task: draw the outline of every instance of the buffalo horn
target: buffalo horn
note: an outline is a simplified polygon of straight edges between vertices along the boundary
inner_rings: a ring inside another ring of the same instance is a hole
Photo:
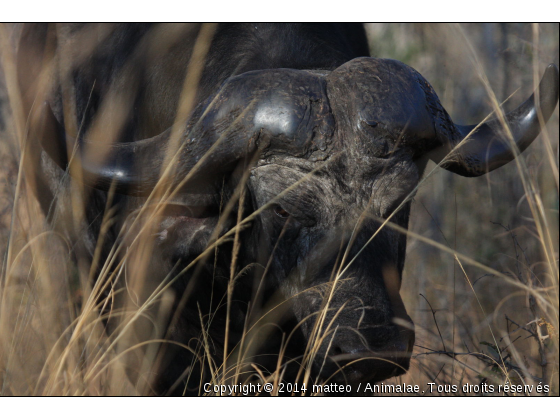
[[[550,64],[546,70],[538,88],[538,107],[535,102],[535,94],[516,109],[505,115],[505,120],[511,133],[512,142],[501,121],[497,118],[479,126],[473,125],[468,126],[454,125],[455,130],[444,130],[455,135],[440,135],[442,142],[446,147],[441,148],[434,153],[430,157],[444,168],[457,174],[468,177],[476,177],[494,170],[515,159],[516,155],[522,152],[530,145],[540,132],[542,125],[547,122],[554,110],[558,101],[559,92],[558,69],[554,64]],[[542,115],[542,123],[539,119],[539,108]]]
[[[304,153],[314,134],[308,130],[306,124],[300,124],[311,95],[320,95],[325,91],[320,77],[302,71],[282,69],[249,72],[229,79],[211,102],[198,106],[180,137],[175,172],[169,180],[172,185],[179,185],[188,175],[192,181],[186,188],[200,188],[202,184],[215,181],[244,158],[252,155],[259,147],[259,139],[263,137],[262,148],[285,147]],[[42,149],[64,170],[70,163],[82,171],[82,181],[90,187],[107,191],[113,183],[117,193],[129,195],[148,196],[159,180],[168,152],[172,128],[154,137],[132,142],[120,142],[104,147],[95,142],[95,152],[106,157],[96,159],[87,152],[94,146],[82,140],[71,139],[55,116],[49,104],[45,103],[42,110],[47,130],[41,139]],[[309,125],[320,127],[328,110],[321,108],[309,118]],[[271,135],[290,140],[272,144],[266,140]],[[278,89],[268,89],[274,83],[279,85]]]

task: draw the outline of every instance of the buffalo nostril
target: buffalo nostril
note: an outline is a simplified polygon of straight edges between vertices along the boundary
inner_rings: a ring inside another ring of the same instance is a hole
[[[340,346],[335,345],[335,346],[332,347],[330,352],[332,356],[337,356],[343,354],[343,352]]]

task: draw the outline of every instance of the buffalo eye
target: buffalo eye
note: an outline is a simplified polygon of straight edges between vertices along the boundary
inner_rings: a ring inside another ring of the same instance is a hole
[[[361,122],[363,126],[367,126],[373,128],[375,128],[378,124],[378,122],[374,120],[370,119],[362,119]]]
[[[290,215],[287,211],[280,206],[278,205],[277,204],[274,208],[274,212],[277,213],[275,214],[281,218],[288,218]]]

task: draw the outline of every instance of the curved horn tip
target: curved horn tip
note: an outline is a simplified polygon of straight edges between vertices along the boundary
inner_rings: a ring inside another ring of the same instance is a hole
[[[559,97],[559,69],[555,64],[551,63],[547,67],[543,76],[541,83],[544,89],[555,92],[555,95],[557,102]]]
[[[538,91],[539,98],[537,102],[546,123],[554,111],[558,102],[559,96],[559,72],[558,67],[554,64],[549,64],[546,69],[539,84]],[[531,98],[535,98],[534,94]]]

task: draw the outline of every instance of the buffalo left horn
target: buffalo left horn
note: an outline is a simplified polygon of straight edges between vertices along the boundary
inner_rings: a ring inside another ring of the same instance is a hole
[[[554,110],[558,101],[559,93],[559,75],[557,65],[549,64],[538,87],[538,106],[535,102],[535,94],[516,109],[504,116],[511,135],[511,139],[499,119],[494,119],[477,127],[477,125],[462,126],[453,124],[445,112],[440,108],[436,117],[439,141],[442,146],[430,153],[429,157],[444,168],[450,171],[466,177],[476,177],[494,170],[515,159],[516,155],[524,151],[533,141],[541,131],[541,125],[547,122]],[[539,118],[539,110],[542,116],[542,123]]]

